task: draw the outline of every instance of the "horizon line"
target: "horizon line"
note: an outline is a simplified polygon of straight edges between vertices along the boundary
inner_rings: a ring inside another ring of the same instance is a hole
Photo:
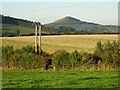
[[[85,21],[85,20],[81,20],[78,18],[73,16],[67,15],[57,19],[55,21],[52,21],[47,23],[42,23],[44,26],[46,24],[52,23],[58,20],[66,17],[71,17],[71,18],[74,18],[83,22],[87,22],[88,23],[100,24],[100,25],[113,25],[113,26],[118,26],[118,24],[103,24],[104,23],[94,22],[94,21]],[[35,20],[31,20],[27,18],[23,18],[23,17],[16,17],[16,16],[12,16],[12,15],[4,15],[4,14],[0,14],[0,15],[6,16],[6,17],[11,17],[11,18],[22,19],[22,20],[26,20],[31,22],[38,22],[38,21]],[[40,22],[40,21],[39,22]]]

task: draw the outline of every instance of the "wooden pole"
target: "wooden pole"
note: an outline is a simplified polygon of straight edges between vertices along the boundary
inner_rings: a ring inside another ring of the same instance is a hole
[[[37,23],[35,23],[35,53],[39,52],[38,51],[38,41],[37,32],[38,26],[37,28]]]
[[[39,54],[41,54],[41,31],[42,27],[41,23],[38,23],[39,29]]]

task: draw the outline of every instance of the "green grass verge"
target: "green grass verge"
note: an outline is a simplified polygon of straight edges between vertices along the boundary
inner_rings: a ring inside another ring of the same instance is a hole
[[[55,71],[57,72],[49,71],[40,71],[42,72],[36,71],[17,71],[13,70],[15,71],[3,71],[2,73],[3,77],[2,75],[3,80],[2,85],[3,88],[117,88],[118,86],[118,79],[120,79],[120,77],[118,77],[118,72],[114,71]]]

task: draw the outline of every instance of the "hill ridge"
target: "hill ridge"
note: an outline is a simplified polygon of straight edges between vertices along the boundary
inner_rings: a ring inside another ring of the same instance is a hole
[[[85,22],[87,21],[82,21],[73,17],[69,16],[66,16],[53,22],[52,23],[44,24],[42,32],[43,31],[44,33],[51,34],[90,34],[88,33],[92,34],[97,33],[95,34],[102,33],[118,33],[118,28],[117,26],[109,25],[103,25],[95,23]],[[19,32],[23,34],[21,35],[27,34],[28,31],[29,34],[27,35],[32,34],[34,34],[34,28],[33,24],[34,22],[32,21],[21,19],[16,18],[8,16],[0,15],[0,21],[3,21],[1,22],[0,23],[1,24],[5,24],[2,27],[2,34],[6,35],[6,33],[9,34],[16,33],[14,32],[21,31]],[[21,28],[14,28],[16,27],[20,26],[19,27]],[[15,27],[12,25],[16,25]],[[7,25],[8,24],[10,25]],[[21,26],[23,27],[20,27]],[[25,32],[27,33],[24,33]],[[32,33],[29,33],[30,32]]]
[[[53,22],[54,23],[69,23],[78,24],[82,22],[80,20],[70,16],[65,16],[67,17],[64,17]]]

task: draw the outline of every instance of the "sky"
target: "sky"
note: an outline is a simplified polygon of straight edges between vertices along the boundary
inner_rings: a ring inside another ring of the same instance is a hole
[[[18,18],[25,19],[33,21],[38,21],[42,23],[43,24],[50,23],[58,19],[62,18],[66,16],[70,16],[74,17],[83,21],[99,23],[100,24],[108,25],[112,24],[113,25],[117,25],[118,23],[118,2],[114,0],[108,0],[112,2],[109,2],[106,0],[106,2],[100,2],[97,0],[91,0],[91,2],[88,2],[88,0],[85,1],[81,0],[81,2],[77,2],[79,0],[72,0],[76,2],[68,2],[67,0],[64,1],[64,2],[61,0],[61,2],[55,2],[55,0],[52,0],[52,2],[48,2],[48,0],[46,0],[43,2],[42,0],[38,2],[37,0],[24,2],[21,0],[20,1],[22,2],[16,2],[13,0],[9,0],[9,3],[8,0],[4,0],[2,3],[2,7],[1,14]]]
[[[27,2],[25,1],[32,2],[36,2],[34,1],[41,2],[119,2],[119,0],[1,0],[1,2]]]

